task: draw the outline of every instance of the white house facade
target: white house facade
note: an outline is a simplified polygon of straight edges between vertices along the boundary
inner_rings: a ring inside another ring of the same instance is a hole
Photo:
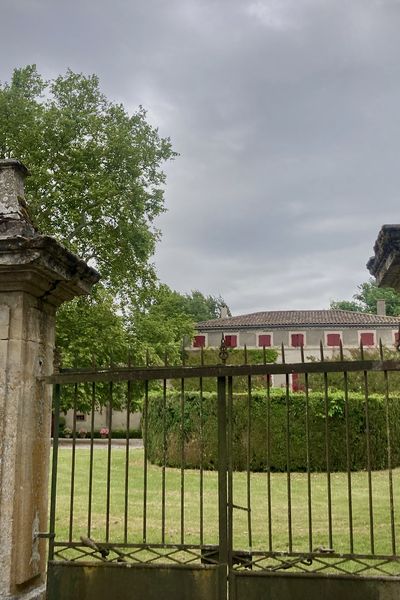
[[[373,314],[333,309],[328,310],[312,310],[266,311],[205,321],[197,323],[196,332],[192,344],[193,349],[204,347],[219,347],[223,334],[226,346],[233,348],[237,347],[258,348],[275,348],[278,352],[278,363],[282,360],[281,347],[285,348],[285,361],[295,363],[301,361],[301,348],[307,357],[320,357],[320,347],[322,342],[325,357],[329,358],[338,353],[341,344],[345,354],[361,345],[366,349],[378,348],[380,343],[386,347],[395,349],[398,342],[400,317],[391,317],[384,314]],[[274,385],[282,385],[277,375],[274,379]],[[385,311],[382,302],[379,307],[381,313]]]

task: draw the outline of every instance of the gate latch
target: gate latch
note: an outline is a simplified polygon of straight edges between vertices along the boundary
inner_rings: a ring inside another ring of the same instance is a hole
[[[45,532],[35,532],[34,535],[34,539],[41,538],[50,539],[54,539],[55,537],[55,533]]]

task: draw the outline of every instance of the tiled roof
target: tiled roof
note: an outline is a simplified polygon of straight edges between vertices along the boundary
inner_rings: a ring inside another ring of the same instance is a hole
[[[245,329],[248,328],[268,328],[311,327],[316,327],[320,326],[329,327],[339,326],[356,327],[360,326],[365,327],[390,327],[399,328],[400,317],[379,316],[374,314],[365,313],[334,309],[328,310],[302,310],[280,311],[268,311],[204,321],[197,323],[197,330]]]

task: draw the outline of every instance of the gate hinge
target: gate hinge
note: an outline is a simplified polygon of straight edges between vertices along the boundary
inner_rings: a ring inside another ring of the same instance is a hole
[[[55,533],[45,532],[35,532],[34,536],[35,540],[37,538],[54,539],[55,537]]]

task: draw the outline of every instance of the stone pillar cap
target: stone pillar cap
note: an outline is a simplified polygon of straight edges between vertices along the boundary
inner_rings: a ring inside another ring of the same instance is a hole
[[[20,161],[15,159],[7,158],[9,159],[0,159],[0,170],[4,168],[11,168],[18,169],[25,176],[30,176],[30,173],[26,166]]]
[[[379,287],[392,287],[398,291],[400,290],[400,224],[384,224],[381,228],[374,246],[375,255],[368,260],[367,267],[371,274],[375,277]]]
[[[32,224],[24,197],[24,179],[30,172],[20,161],[13,159],[0,159],[0,291],[26,291],[39,298],[57,306],[73,297],[90,293],[91,288],[100,278],[99,273],[51,237],[39,233]]]

